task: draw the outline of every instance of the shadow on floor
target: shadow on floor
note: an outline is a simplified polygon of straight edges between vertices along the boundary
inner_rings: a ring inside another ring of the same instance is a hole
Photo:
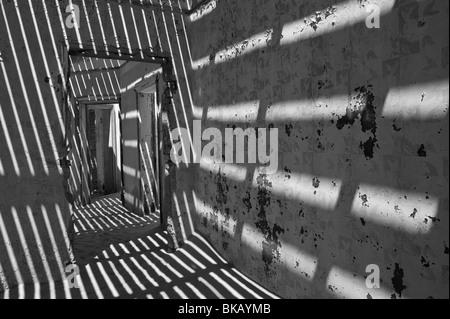
[[[125,210],[120,204],[116,195],[96,200],[93,204],[76,211],[76,236],[74,246],[74,254],[77,268],[79,266],[78,288],[69,288],[69,283],[74,283],[75,279],[57,283],[33,284],[8,291],[1,297],[14,299],[18,298],[95,299],[127,298],[138,299],[269,299],[277,297],[245,276],[226,262],[221,256],[217,254],[210,244],[198,234],[192,235],[183,248],[172,254],[167,254],[167,234],[159,225],[159,217],[155,216],[140,217]]]

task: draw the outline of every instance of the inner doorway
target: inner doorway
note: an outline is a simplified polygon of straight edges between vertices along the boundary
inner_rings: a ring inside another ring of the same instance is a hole
[[[104,196],[121,192],[121,186],[122,182],[121,175],[121,143],[120,120],[120,109],[119,104],[106,104],[102,105],[87,105],[87,133],[89,152],[88,150],[91,172],[90,176],[91,196],[93,199]]]

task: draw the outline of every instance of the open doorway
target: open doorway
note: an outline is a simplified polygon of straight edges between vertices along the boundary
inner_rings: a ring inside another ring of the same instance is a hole
[[[88,205],[97,199],[105,196],[116,195],[125,209],[140,216],[150,216],[161,221],[162,187],[164,183],[162,148],[161,96],[163,81],[159,80],[163,75],[161,67],[157,64],[75,56],[70,58],[74,102],[77,115],[78,137],[75,150],[79,155],[73,176],[81,176],[78,180],[73,178],[74,189],[78,190],[81,205]]]
[[[119,104],[86,105],[88,115],[86,126],[86,134],[88,142],[88,150],[91,173],[89,177],[89,181],[92,199],[121,192],[121,166],[122,168],[121,153],[120,110]]]

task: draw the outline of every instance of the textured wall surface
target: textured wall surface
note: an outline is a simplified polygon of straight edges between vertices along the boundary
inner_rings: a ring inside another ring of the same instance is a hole
[[[27,1],[8,1],[0,0],[0,182],[0,290],[26,284],[59,280],[64,276],[64,263],[68,261],[68,248],[66,244],[66,226],[71,215],[69,204],[71,194],[66,194],[67,186],[64,182],[69,176],[67,168],[63,172],[59,159],[65,155],[64,130],[64,113],[61,106],[62,78],[61,51],[57,41],[62,40],[62,34],[54,33],[55,21],[47,20],[44,8],[40,1],[33,1],[31,7]],[[52,18],[58,19],[55,4],[46,3],[46,9],[53,13]]]
[[[215,1],[187,26],[194,71],[189,75],[195,105],[202,108],[202,126],[221,128],[274,127],[279,129],[279,165],[277,174],[260,176],[253,165],[200,165],[196,184],[198,228],[226,258],[252,277],[284,297],[409,298],[448,297],[449,256],[448,251],[448,1]],[[377,264],[381,270],[382,290],[368,290],[365,284],[366,266]],[[381,4],[381,29],[367,29],[366,24],[366,5]]]

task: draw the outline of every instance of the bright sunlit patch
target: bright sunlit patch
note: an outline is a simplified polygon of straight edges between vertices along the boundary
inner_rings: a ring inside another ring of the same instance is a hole
[[[267,109],[266,118],[266,123],[284,121],[310,121],[316,119],[324,120],[331,119],[336,115],[332,114],[345,115],[349,104],[349,95],[332,95],[328,96],[319,97],[313,101],[311,100],[285,101],[274,104]]]
[[[128,175],[134,177],[135,177],[139,179],[141,178],[141,172],[137,170],[134,168],[124,165],[123,166],[123,172]]]
[[[133,280],[136,285],[143,291],[147,290],[146,289],[146,288],[139,279],[125,262],[122,258],[119,262],[125,270]]]
[[[211,64],[220,64],[226,62],[235,58],[239,56],[243,56],[262,49],[266,47],[268,43],[272,41],[273,29],[269,29],[264,32],[257,34],[238,43],[233,44],[226,48],[215,53],[213,60],[210,56],[204,57],[192,62],[192,69],[195,70],[203,68]]]
[[[98,268],[113,296],[115,297],[119,297],[119,293],[118,292],[107,273],[102,264],[98,262],[97,265]],[[98,286],[97,282],[96,282],[95,277],[93,282],[91,276],[91,281],[92,281],[96,292],[97,292]],[[90,276],[92,275],[93,276],[92,272],[90,269],[89,265],[85,268],[87,269]],[[99,295],[99,299],[103,299],[103,294],[101,298]],[[95,281],[95,285],[94,283]]]
[[[173,290],[183,299],[186,300],[190,298],[178,287],[178,286],[174,286]]]
[[[341,4],[324,9],[300,20],[286,24],[283,28],[280,45],[288,45],[290,44],[322,35],[332,33],[352,26],[358,23],[365,23],[368,16],[366,8],[362,6],[356,1],[351,0]],[[395,4],[396,0],[385,0],[376,2],[379,7],[381,16],[382,15],[389,13]]]
[[[256,122],[258,115],[260,101],[250,101],[232,105],[212,106],[208,108],[207,115],[207,120],[221,122],[225,123],[229,122],[234,123],[252,123]]]
[[[200,9],[196,10],[195,12],[190,15],[190,19],[192,23],[193,22],[197,21],[211,13],[216,9],[217,5],[217,1],[215,0],[208,2],[208,4],[204,6]]]
[[[448,114],[449,102],[449,98],[448,94],[449,90],[449,83],[447,79],[446,81],[424,83],[405,87],[399,87],[391,88],[387,96],[383,109],[382,115],[391,118],[429,120],[445,118]]]
[[[435,197],[422,194],[384,187],[378,187],[364,184],[359,186],[359,191],[355,196],[352,206],[352,214],[357,217],[392,229],[405,231],[411,234],[427,234],[432,228],[438,213],[439,203],[439,199]]]
[[[136,267],[141,272],[148,282],[150,282],[153,287],[159,287],[159,285],[149,274],[137,261],[134,257],[129,258]]]
[[[183,278],[184,276],[173,267],[172,267],[170,263],[167,262],[155,253],[153,252],[150,254],[156,259],[165,267],[168,269],[179,278]]]
[[[369,294],[374,299],[390,299],[392,294],[386,289],[382,287],[378,289],[368,289],[366,285],[366,279],[361,276],[355,275],[347,271],[335,266],[330,271],[326,282],[327,292],[337,298],[346,299],[366,299]]]
[[[0,176],[5,176],[5,173],[3,164],[1,158],[0,159]]]
[[[141,255],[141,257],[156,273],[159,276],[167,283],[173,282],[172,281],[165,273],[161,271],[161,269],[154,264],[146,255]]]
[[[200,291],[200,290],[195,287],[195,286],[190,283],[186,283],[186,286],[200,299],[207,299]]]
[[[200,282],[208,288],[216,297],[216,298],[221,299],[225,299],[225,297],[207,281],[202,277],[199,277],[198,280]]]
[[[222,286],[236,298],[239,299],[246,299],[230,285],[218,275],[212,272],[210,272],[209,275],[217,282]]]
[[[0,283],[3,289],[4,293],[4,299],[9,299],[9,285],[6,278],[1,262],[0,264]]]
[[[192,274],[196,273],[195,272],[195,270],[194,270],[179,258],[173,254],[168,254],[165,250],[161,249],[160,252],[165,255],[173,259],[177,264],[181,266],[185,269]]]
[[[219,174],[219,172],[224,175],[228,179],[238,182],[244,182],[247,178],[247,168],[240,166],[232,164],[224,164],[214,163],[211,159],[202,157],[200,164],[201,169],[207,172],[211,172],[214,174]]]
[[[286,199],[300,201],[308,205],[331,211],[335,208],[338,202],[342,185],[342,182],[337,180],[333,180],[329,178],[297,173],[291,173],[289,178],[286,177],[286,172],[280,171],[272,175],[265,175],[267,180],[266,184],[270,184],[272,185],[269,190],[272,194],[281,196]],[[259,185],[258,179],[261,177],[256,169],[253,180],[253,187],[258,187]]]
[[[98,284],[97,279],[95,279],[94,273],[93,273],[90,265],[86,265],[85,270],[86,268],[86,273],[88,274],[90,281],[91,279],[92,287],[93,287],[98,299],[105,299],[101,290]],[[100,272],[104,271],[103,266],[101,269],[99,266]],[[117,298],[119,295],[120,294],[117,294]],[[108,284],[108,280],[106,283]]]
[[[4,115],[3,110],[1,104],[0,106],[0,125],[3,129],[4,136],[6,140],[7,144],[13,164],[16,175],[19,176],[21,175],[19,166],[16,158],[16,154],[12,143],[7,124]],[[1,171],[2,170],[4,168],[0,167]]]
[[[133,292],[133,291],[121,274],[117,269],[113,262],[109,261],[108,260],[109,265],[113,272],[115,276],[119,281],[127,293],[131,295]]]

